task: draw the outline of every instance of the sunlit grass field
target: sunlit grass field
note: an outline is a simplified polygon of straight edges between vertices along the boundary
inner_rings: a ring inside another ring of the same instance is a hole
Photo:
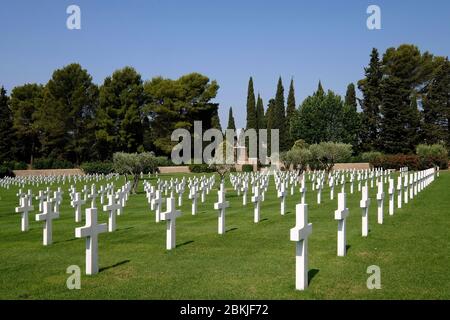
[[[334,219],[334,211],[337,207],[337,193],[341,187],[335,187],[335,200],[330,200],[328,186],[323,190],[321,206],[316,204],[316,193],[308,182],[307,202],[309,206],[309,220],[313,225],[313,232],[309,240],[309,268],[310,286],[305,292],[295,291],[295,243],[289,240],[289,231],[295,224],[295,204],[301,200],[298,187],[293,196],[287,196],[285,217],[280,215],[280,201],[276,196],[273,178],[261,208],[261,223],[253,223],[253,207],[248,194],[248,206],[242,207],[242,197],[237,195],[227,180],[227,199],[231,203],[226,212],[226,235],[217,235],[217,211],[213,209],[213,203],[217,201],[217,184],[207,197],[205,203],[199,202],[197,216],[191,216],[191,201],[187,199],[188,187],[184,194],[182,215],[176,222],[177,249],[170,251],[165,250],[166,222],[155,223],[155,213],[148,206],[141,179],[138,194],[131,195],[122,215],[117,217],[117,230],[112,233],[104,233],[99,235],[99,274],[92,276],[85,276],[85,239],[75,239],[75,228],[82,225],[74,222],[74,210],[70,206],[67,182],[63,187],[64,194],[59,219],[53,221],[53,244],[47,247],[42,246],[42,223],[34,221],[38,206],[37,200],[32,201],[36,210],[29,215],[30,231],[20,232],[20,214],[13,212],[18,205],[17,188],[0,189],[0,299],[450,299],[450,172],[441,172],[440,177],[401,209],[396,209],[393,217],[388,215],[388,198],[386,194],[384,225],[376,224],[376,188],[370,189],[371,205],[369,211],[369,237],[361,238],[361,210],[359,206],[360,195],[355,184],[355,194],[350,194],[347,186],[349,215],[347,227],[347,257],[337,257],[337,223]],[[65,272],[69,265],[78,265],[82,268],[81,290],[69,290],[65,283],[70,275]],[[381,290],[369,290],[366,285],[367,267],[375,264],[381,268]],[[102,212],[98,198],[99,222],[107,222],[107,214]],[[159,175],[163,179],[183,176],[179,175]],[[78,192],[83,184],[77,184]]]

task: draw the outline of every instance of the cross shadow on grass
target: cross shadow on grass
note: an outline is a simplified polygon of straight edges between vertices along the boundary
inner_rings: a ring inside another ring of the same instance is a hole
[[[121,228],[116,230],[116,231],[120,231],[127,230],[135,228],[136,227],[127,227],[125,228]]]
[[[308,271],[308,283],[310,284],[315,276],[319,273],[319,269],[312,269]]]
[[[233,228],[232,228],[228,230],[226,230],[226,233],[234,231],[238,229],[237,227]]]
[[[55,242],[53,243],[55,244],[67,242],[78,240],[78,238],[70,238],[72,239],[63,240]]]
[[[130,260],[123,260],[125,261],[121,261],[113,265],[105,267],[99,269],[99,272],[102,272],[107,270],[113,268],[117,267],[130,262]]]
[[[194,242],[193,240],[189,240],[191,241],[187,241],[183,243],[176,245],[176,248],[178,248],[182,246],[187,245]]]
[[[348,252],[350,250],[351,246],[352,245],[346,245],[346,252]]]
[[[260,220],[260,222],[268,221],[270,219],[267,218],[263,218],[265,219]]]

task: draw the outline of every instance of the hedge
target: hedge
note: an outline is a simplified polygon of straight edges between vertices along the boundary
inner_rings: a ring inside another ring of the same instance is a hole
[[[376,168],[391,169],[395,169],[397,170],[403,167],[407,167],[411,170],[422,170],[427,169],[434,166],[438,166],[442,169],[448,169],[448,159],[446,158],[444,159],[439,157],[429,156],[408,155],[402,154],[397,154],[395,155],[383,155],[379,156],[372,160],[371,165]]]
[[[246,164],[242,165],[242,172],[253,172],[253,165],[249,164]]]
[[[98,161],[96,162],[89,162],[83,163],[80,167],[86,175],[87,174],[97,174],[95,173],[102,174],[108,174],[114,171],[113,167],[113,163],[108,161],[102,162]]]
[[[215,172],[215,168],[213,167],[211,167],[207,164],[190,164],[189,167],[190,172],[195,173],[208,173]]]
[[[38,158],[33,161],[33,169],[69,169],[74,168],[74,165],[70,161],[57,159],[47,158]]]

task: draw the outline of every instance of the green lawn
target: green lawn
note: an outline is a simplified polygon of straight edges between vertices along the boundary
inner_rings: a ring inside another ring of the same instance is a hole
[[[65,192],[60,218],[54,221],[53,245],[46,247],[42,246],[42,223],[34,220],[35,210],[30,216],[30,231],[20,232],[20,215],[13,212],[17,205],[16,188],[0,189],[0,299],[450,299],[450,172],[442,172],[438,179],[392,217],[388,215],[388,201],[385,201],[385,220],[383,226],[376,223],[376,189],[372,189],[368,238],[361,238],[361,211],[359,207],[360,193],[348,194],[349,215],[347,232],[348,256],[336,257],[337,222],[333,219],[337,204],[337,194],[331,202],[328,187],[324,190],[320,207],[316,203],[316,194],[308,183],[309,220],[313,225],[313,233],[309,239],[309,265],[311,280],[309,288],[303,292],[295,291],[295,244],[289,240],[289,231],[295,224],[295,204],[301,199],[297,188],[295,196],[288,196],[285,217],[279,214],[280,201],[275,196],[273,178],[261,212],[261,223],[253,224],[253,204],[242,207],[242,198],[237,196],[233,190],[228,189],[227,198],[230,202],[226,217],[227,233],[221,236],[217,234],[217,213],[212,207],[217,198],[216,188],[209,195],[205,203],[199,203],[197,216],[192,216],[186,188],[182,209],[182,215],[177,221],[177,248],[170,252],[165,250],[166,222],[155,223],[154,213],[149,209],[141,183],[139,193],[130,197],[123,215],[117,218],[117,231],[99,235],[99,261],[101,272],[93,277],[84,275],[85,239],[74,239],[74,228],[81,225],[74,222],[74,210],[69,206],[68,185],[63,186]],[[66,268],[71,265],[78,265],[82,268],[81,290],[69,290],[66,286]],[[367,268],[370,264],[381,267],[381,290],[370,290],[366,288]],[[107,214],[101,212],[98,221],[107,222]],[[172,175],[160,175],[164,180]]]

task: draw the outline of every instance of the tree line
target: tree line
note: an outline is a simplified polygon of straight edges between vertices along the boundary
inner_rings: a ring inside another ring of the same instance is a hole
[[[405,44],[395,48],[388,48],[381,58],[376,48],[372,50],[369,63],[365,70],[365,77],[356,83],[362,98],[357,97],[355,84],[349,84],[344,98],[329,90],[325,91],[320,80],[316,92],[309,96],[297,107],[295,101],[293,81],[291,79],[286,104],[284,98],[284,89],[281,76],[278,81],[275,97],[269,100],[265,113],[259,93],[256,99],[251,77],[248,86],[246,128],[255,128],[280,129],[280,151],[290,150],[296,140],[302,140],[309,144],[317,144],[324,141],[348,144],[352,145],[354,154],[372,151],[378,151],[388,154],[413,154],[418,144],[441,144],[450,148],[450,64],[447,57],[436,56],[428,52],[421,53],[417,46]],[[231,107],[229,125],[234,123]]]
[[[170,140],[171,132],[177,128],[191,129],[195,120],[203,120],[203,130],[211,128],[220,128],[218,113],[218,104],[212,102],[218,91],[219,85],[205,76],[197,73],[187,74],[175,80],[157,77],[145,82],[135,69],[127,67],[116,71],[99,86],[93,83],[91,75],[78,64],[71,64],[53,72],[51,79],[44,85],[32,83],[14,87],[9,97],[2,86],[0,93],[0,163],[13,160],[32,164],[34,159],[39,157],[69,161],[76,165],[88,161],[96,161],[111,160],[114,152],[137,152],[150,151],[162,155],[169,155],[173,144]]]

